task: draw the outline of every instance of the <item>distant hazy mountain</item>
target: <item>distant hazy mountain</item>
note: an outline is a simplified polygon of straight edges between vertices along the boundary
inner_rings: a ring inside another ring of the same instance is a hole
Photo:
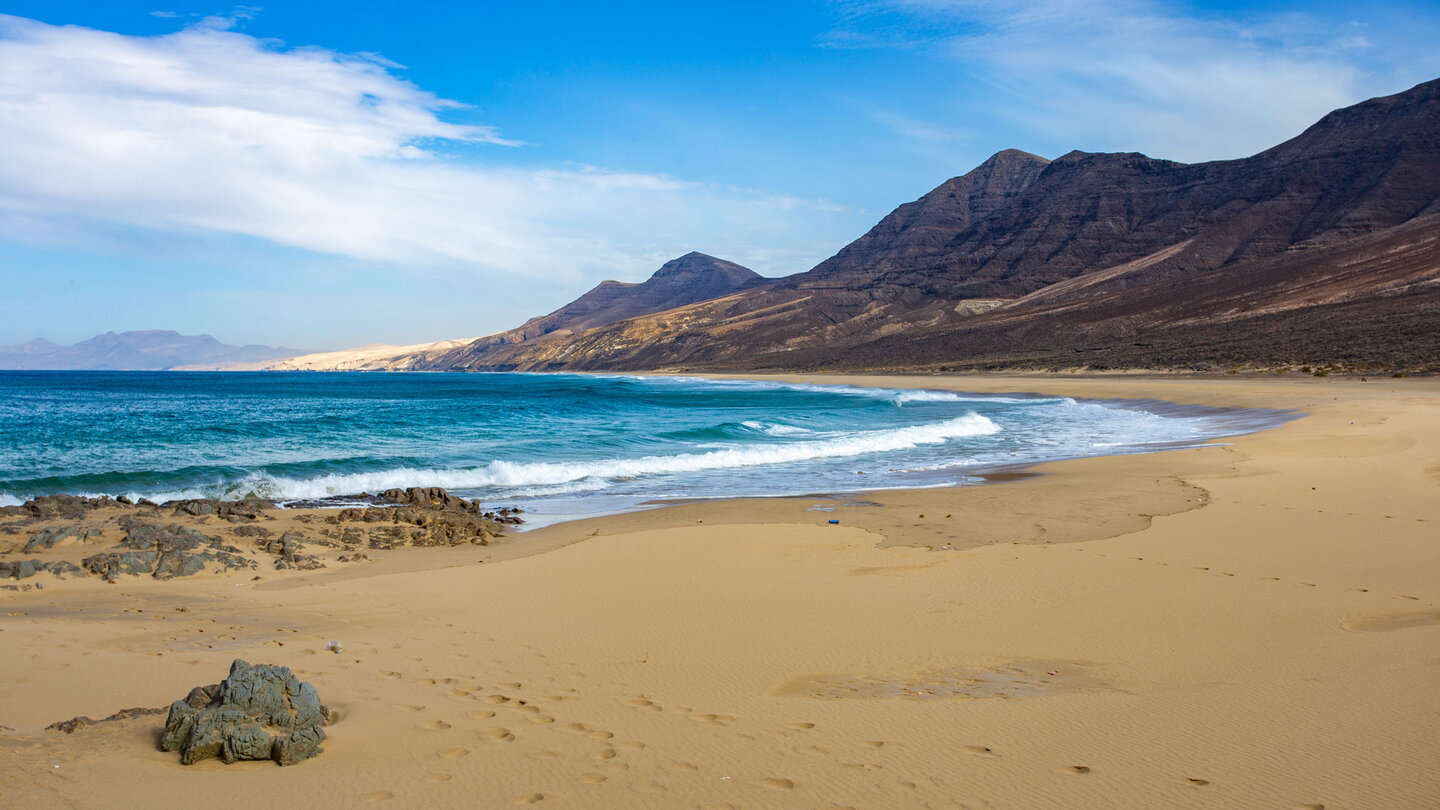
[[[247,363],[257,363],[303,354],[300,350],[259,345],[234,346],[221,343],[209,335],[188,336],[172,331],[146,330],[121,333],[109,332],[70,346],[61,346],[43,339],[37,339],[18,346],[0,347],[0,369],[13,370],[164,370],[179,369],[202,370]]]

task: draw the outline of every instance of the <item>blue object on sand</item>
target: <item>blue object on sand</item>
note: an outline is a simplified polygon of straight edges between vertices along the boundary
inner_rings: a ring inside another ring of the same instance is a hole
[[[831,524],[839,524],[840,521],[837,519],[830,519],[828,522]]]

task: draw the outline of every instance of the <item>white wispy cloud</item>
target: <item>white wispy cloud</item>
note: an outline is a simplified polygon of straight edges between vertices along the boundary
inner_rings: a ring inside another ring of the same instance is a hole
[[[870,118],[896,134],[912,140],[943,143],[968,141],[975,139],[976,133],[971,130],[943,125],[924,120],[890,110],[880,109],[872,109],[867,112]]]
[[[494,127],[452,121],[464,109],[397,76],[400,66],[375,55],[286,46],[234,30],[237,20],[253,13],[245,8],[237,15],[209,17],[167,36],[139,37],[0,15],[0,203],[0,231],[14,238],[65,239],[113,226],[160,234],[234,233],[297,248],[405,267],[424,266],[582,280],[609,272],[623,274],[692,247],[734,247],[732,258],[782,272],[802,269],[835,247],[797,244],[795,233],[816,233],[814,219],[833,216],[833,206],[741,189],[723,188],[650,174],[564,165],[541,170],[505,166],[508,151],[528,147]],[[489,153],[463,160],[446,155],[456,150]]]
[[[841,26],[824,43],[833,47],[917,47],[967,67],[967,79],[982,88],[989,113],[1007,118],[1038,137],[1093,150],[1135,150],[1176,160],[1195,161],[1246,156],[1290,137],[1331,110],[1429,78],[1417,64],[1414,72],[1377,69],[1356,56],[1374,48],[1365,24],[1292,13],[1240,22],[1194,16],[1164,3],[1141,0],[1046,0],[1016,3],[993,0],[860,0],[846,4]]]

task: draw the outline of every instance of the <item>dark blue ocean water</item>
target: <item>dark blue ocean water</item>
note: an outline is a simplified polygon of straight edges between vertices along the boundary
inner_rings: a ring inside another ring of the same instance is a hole
[[[966,483],[979,471],[1049,460],[1200,444],[1217,437],[1262,429],[1289,417],[1276,412],[1164,407],[1163,403],[1106,403],[1049,397],[1007,397],[928,391],[621,376],[502,374],[59,372],[0,372],[0,505],[47,493],[126,494],[159,500],[184,497],[311,499],[410,486],[441,486],[492,505],[519,505],[544,520],[625,510],[655,499],[822,493]]]

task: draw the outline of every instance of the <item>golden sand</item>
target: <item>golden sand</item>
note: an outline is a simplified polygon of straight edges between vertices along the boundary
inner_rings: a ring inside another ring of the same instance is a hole
[[[996,807],[1426,808],[1440,805],[1440,382],[1382,381],[969,376],[916,378],[826,377],[823,381],[1303,409],[1307,418],[1210,448],[1056,463],[993,486],[867,494],[838,500],[779,499],[690,504],[539,529],[490,547],[381,552],[374,562],[252,581],[249,574],[176,580],[47,580],[44,591],[0,591],[0,726],[0,807],[296,806],[657,808]],[[156,748],[160,717],[142,717],[61,734],[43,727],[69,717],[167,705],[196,685],[217,682],[235,657],[293,667],[337,713],[324,755],[294,767],[208,762],[189,767]]]

